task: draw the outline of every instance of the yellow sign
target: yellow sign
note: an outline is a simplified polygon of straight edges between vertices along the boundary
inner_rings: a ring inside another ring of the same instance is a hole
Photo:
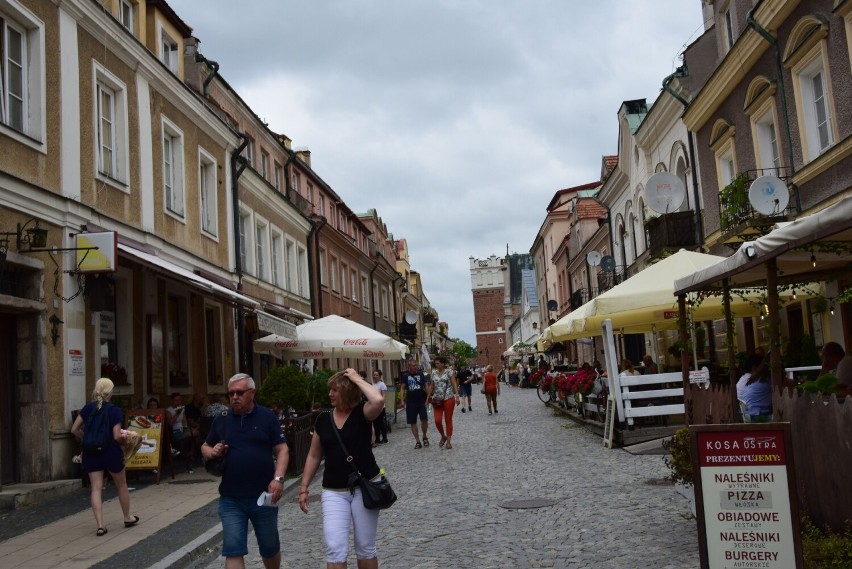
[[[115,272],[116,266],[117,232],[99,232],[97,233],[80,233],[75,235],[77,262],[77,270],[84,273]]]
[[[153,409],[149,410],[137,410],[128,412],[128,430],[139,432],[143,438],[143,442],[138,451],[125,465],[127,469],[159,469],[160,463],[162,436],[162,422],[164,418],[165,409]]]

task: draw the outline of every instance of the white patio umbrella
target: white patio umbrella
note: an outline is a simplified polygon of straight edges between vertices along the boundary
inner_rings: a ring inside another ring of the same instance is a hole
[[[276,355],[285,359],[325,359],[344,358],[390,360],[404,359],[408,349],[406,345],[372,329],[337,315],[331,315],[297,326],[295,340],[272,334],[254,341],[254,352],[259,353],[267,353]]]

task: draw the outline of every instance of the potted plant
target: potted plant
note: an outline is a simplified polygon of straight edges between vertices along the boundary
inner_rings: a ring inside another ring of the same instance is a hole
[[[691,454],[691,434],[688,427],[684,427],[676,431],[672,437],[662,443],[663,448],[670,454],[664,458],[664,462],[671,472],[668,478],[674,483],[676,491],[689,501],[692,514],[696,515]]]

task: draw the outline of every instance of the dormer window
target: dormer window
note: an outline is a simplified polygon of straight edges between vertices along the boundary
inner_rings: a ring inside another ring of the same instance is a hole
[[[179,70],[178,61],[178,43],[162,29],[161,31],[160,48],[161,49],[160,58],[163,63],[175,74],[177,75]]]

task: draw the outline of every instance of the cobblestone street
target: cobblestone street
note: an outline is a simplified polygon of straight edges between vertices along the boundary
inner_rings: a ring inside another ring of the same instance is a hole
[[[378,543],[381,567],[418,569],[475,567],[480,568],[618,568],[693,569],[699,566],[696,524],[684,499],[664,480],[667,470],[660,455],[635,456],[618,449],[606,449],[599,438],[554,413],[539,401],[534,390],[502,387],[499,415],[488,416],[483,396],[475,389],[473,412],[455,412],[454,449],[445,450],[438,447],[439,436],[430,423],[431,447],[418,450],[401,414],[387,444],[375,450],[379,464],[385,468],[400,499],[380,516]],[[325,567],[320,502],[313,503],[309,515],[301,513],[292,494],[280,509],[283,567],[294,569]],[[534,499],[546,499],[553,504],[537,508],[507,509],[500,504]],[[247,566],[262,567],[254,537],[250,533]],[[319,473],[310,489],[315,497],[319,492]],[[207,564],[211,569],[224,566],[222,557]],[[356,567],[351,548],[349,566]]]

